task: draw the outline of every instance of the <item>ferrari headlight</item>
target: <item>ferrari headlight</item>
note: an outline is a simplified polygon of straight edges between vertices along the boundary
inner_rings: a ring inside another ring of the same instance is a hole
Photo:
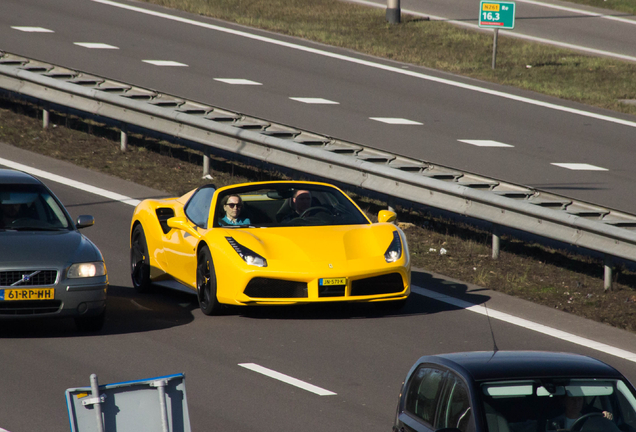
[[[77,263],[70,266],[67,273],[67,278],[82,278],[91,277],[102,276],[106,275],[106,268],[104,262],[89,262],[87,263]]]
[[[387,263],[391,263],[395,262],[401,258],[402,254],[402,245],[400,237],[398,231],[393,231],[393,239],[387,250],[384,255],[385,259]]]
[[[226,237],[227,240],[240,257],[249,265],[260,267],[267,267],[267,262],[265,258],[254,252],[248,248],[240,244],[232,237]]]

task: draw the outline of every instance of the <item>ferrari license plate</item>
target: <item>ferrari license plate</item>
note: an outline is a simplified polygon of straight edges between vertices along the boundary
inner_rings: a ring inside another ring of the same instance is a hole
[[[0,301],[27,300],[49,300],[54,299],[54,288],[40,288],[38,289],[0,289]]]
[[[319,286],[327,286],[346,285],[347,283],[347,278],[322,278],[320,279],[319,280]]]

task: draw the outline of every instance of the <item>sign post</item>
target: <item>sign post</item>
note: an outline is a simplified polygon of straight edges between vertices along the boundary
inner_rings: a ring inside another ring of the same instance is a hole
[[[482,0],[480,3],[480,14],[478,22],[479,27],[486,28],[494,28],[493,50],[492,69],[495,69],[498,33],[499,29],[514,29],[515,11],[515,2],[490,1]]]

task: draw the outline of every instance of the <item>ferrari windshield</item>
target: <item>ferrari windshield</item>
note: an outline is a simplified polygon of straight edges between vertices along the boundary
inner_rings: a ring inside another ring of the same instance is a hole
[[[636,399],[630,386],[621,380],[613,379],[563,379],[542,379],[515,381],[488,382],[481,385],[483,403],[489,432],[539,432],[563,430],[589,432],[636,432]]]
[[[40,185],[32,184],[0,184],[0,229],[9,230],[48,230],[71,229],[72,225],[65,212],[46,188]]]
[[[224,191],[218,197],[214,215],[214,226],[239,227],[279,227],[369,224],[370,222],[351,200],[336,188],[309,183],[278,183],[272,184],[247,186]]]

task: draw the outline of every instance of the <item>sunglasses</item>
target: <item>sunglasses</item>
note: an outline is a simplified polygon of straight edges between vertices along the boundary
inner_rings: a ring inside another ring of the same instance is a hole
[[[241,208],[242,206],[242,204],[238,203],[227,203],[226,205],[231,208],[235,208],[236,207]]]

